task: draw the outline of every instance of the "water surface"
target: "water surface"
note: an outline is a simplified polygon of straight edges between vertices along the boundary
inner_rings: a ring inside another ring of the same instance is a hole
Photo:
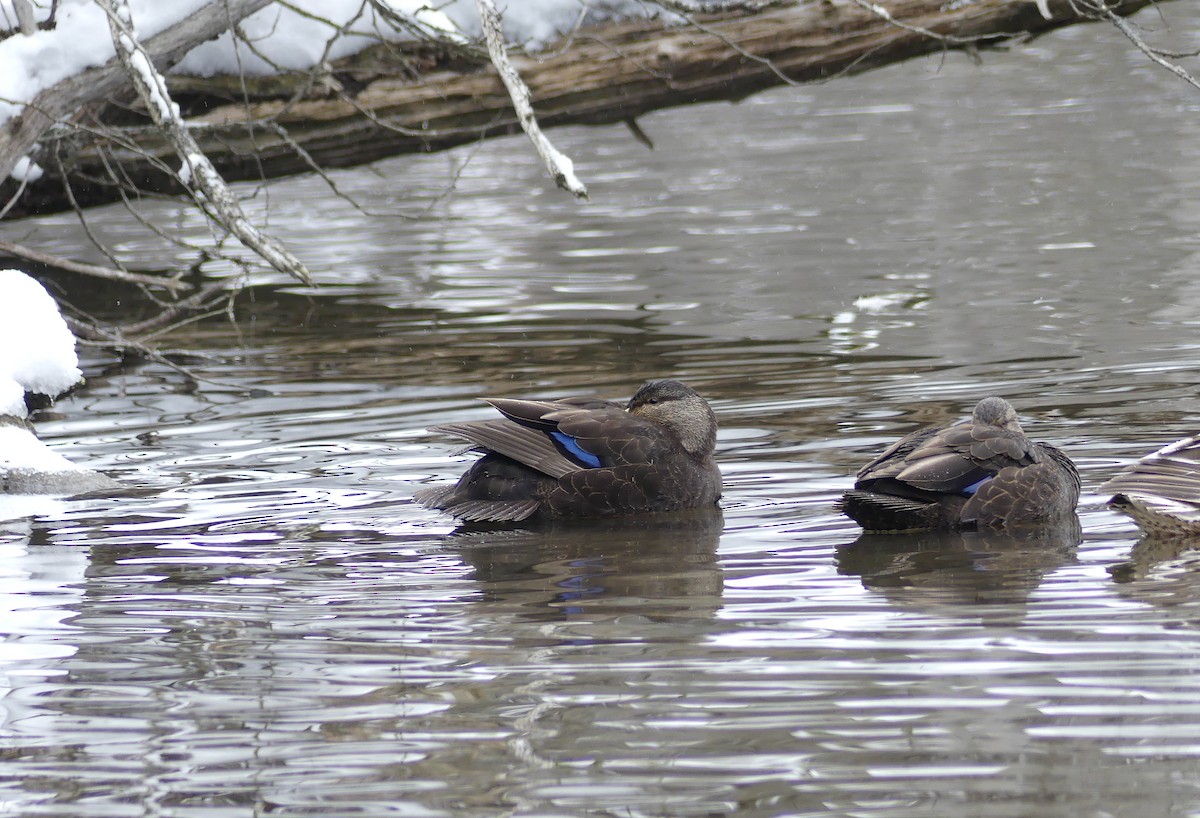
[[[66,455],[137,487],[127,497],[7,499],[0,524],[0,812],[25,816],[232,816],[236,815],[517,816],[1182,816],[1200,813],[1200,557],[1186,549],[1145,542],[1095,491],[1119,465],[1200,427],[1198,100],[1193,89],[1150,64],[1107,27],[1068,30],[974,63],[956,53],[821,85],[645,116],[653,153],[619,127],[553,131],[593,193],[585,206],[552,189],[520,137],[336,175],[360,211],[311,178],[270,187],[271,228],[308,261],[322,287],[313,293],[265,274],[228,317],[209,318],[172,336],[195,379],[159,363],[122,363],[103,350],[84,351],[87,386],[39,417],[39,431]],[[655,520],[468,534],[410,501],[416,487],[454,479],[470,459],[426,426],[489,415],[481,396],[629,395],[645,377],[683,378],[712,399],[727,492],[720,509]],[[954,420],[991,392],[1013,401],[1032,435],[1065,447],[1084,473],[1080,526],[1025,540],[990,534],[868,538],[831,507],[860,464],[916,425]],[[94,214],[95,233],[149,267],[186,267],[195,255],[155,240],[117,209]],[[71,217],[5,226],[6,238],[100,261]],[[67,286],[67,301],[110,316],[128,309],[132,294]],[[187,211],[164,204],[149,212],[160,226],[200,240],[207,229]],[[1189,14],[1176,3],[1164,8],[1186,30]]]

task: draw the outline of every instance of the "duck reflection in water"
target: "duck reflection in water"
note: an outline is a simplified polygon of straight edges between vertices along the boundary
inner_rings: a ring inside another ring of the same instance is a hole
[[[1107,571],[1117,583],[1129,583],[1150,578],[1157,568],[1165,564],[1179,562],[1181,569],[1187,563],[1187,574],[1193,575],[1200,570],[1200,536],[1189,536],[1176,533],[1168,534],[1157,532],[1145,532],[1131,550],[1127,559],[1109,566]]]
[[[570,398],[554,401],[490,399],[502,418],[435,426],[432,430],[463,438],[485,454],[454,485],[427,489],[417,492],[416,501],[469,522],[506,523],[540,519],[593,518],[713,506],[721,495],[721,474],[713,458],[718,422],[706,401],[691,388],[675,380],[652,380],[638,389],[626,406],[592,398]]]
[[[720,608],[724,576],[716,553],[725,519],[716,505],[687,510],[600,521],[548,521],[536,526],[498,531],[464,528],[447,543],[473,570],[482,590],[482,604],[505,609],[516,607],[522,617],[554,621],[584,616],[591,618],[636,614],[652,619],[709,618]]]
[[[837,507],[868,531],[999,529],[1021,525],[1053,523],[1073,517],[1081,484],[1075,466],[1063,452],[1051,445],[1030,440],[1023,431],[1014,408],[1001,397],[988,397],[978,402],[971,418],[956,424],[922,429],[906,435],[859,471],[854,488],[844,494]]]
[[[860,576],[864,587],[880,591],[897,601],[947,604],[1020,603],[1051,573],[1076,560],[1076,547],[1082,539],[1078,516],[1071,514],[1067,519],[1054,524],[995,530],[963,531],[928,531],[905,534],[864,532],[855,542],[837,548],[835,560],[839,574]]]

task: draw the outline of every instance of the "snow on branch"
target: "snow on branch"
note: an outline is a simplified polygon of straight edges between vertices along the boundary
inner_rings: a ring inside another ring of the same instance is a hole
[[[257,253],[274,268],[309,284],[313,283],[305,266],[276,239],[262,232],[248,220],[232,191],[199,147],[183,121],[177,105],[171,100],[165,79],[154,66],[150,56],[138,40],[126,0],[95,0],[108,15],[110,31],[118,58],[136,89],[155,125],[171,143],[183,163],[179,175],[181,181],[190,189],[208,217],[231,232],[248,248]]]
[[[553,146],[543,133],[536,119],[532,106],[530,91],[509,60],[505,46],[500,16],[493,0],[476,0],[485,39],[491,60],[510,96],[520,124],[533,143],[536,151],[558,186],[569,191],[578,198],[586,199],[588,195],[585,185],[575,176],[572,161]]]

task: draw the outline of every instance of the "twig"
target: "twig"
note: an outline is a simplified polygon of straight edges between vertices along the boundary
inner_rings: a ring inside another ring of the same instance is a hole
[[[63,164],[60,146],[56,144],[51,155],[57,167],[57,174],[61,182],[65,195],[78,222],[91,244],[101,252],[114,266],[119,268],[120,264],[116,256],[108,246],[93,232],[82,207],[76,197],[71,179],[67,174]]]
[[[244,245],[256,252],[274,268],[297,278],[306,284],[313,285],[306,267],[275,238],[262,232],[248,221],[232,191],[199,147],[183,122],[177,106],[170,98],[164,78],[154,67],[149,55],[136,38],[126,0],[95,0],[106,12],[117,55],[138,92],[152,120],[174,147],[183,164],[179,175],[185,186],[196,189],[196,199],[203,204],[206,215],[236,235]]]
[[[18,188],[10,198],[8,202],[0,209],[0,219],[1,221],[8,212],[20,199],[27,186],[29,178],[28,174],[22,176]]]
[[[654,150],[654,144],[651,138],[646,134],[634,116],[625,120],[625,124],[636,140],[650,150]]]
[[[0,240],[0,251],[38,263],[90,276],[150,287],[161,287],[174,291],[186,289],[188,285],[176,279],[144,275],[106,267],[79,262],[60,256],[44,252],[8,241]]]
[[[169,306],[150,318],[135,323],[108,328],[95,324],[85,324],[93,329],[88,338],[117,346],[136,345],[141,349],[149,348],[139,341],[132,341],[130,336],[145,335],[149,337],[163,334],[181,316],[186,316],[185,321],[196,320],[199,316],[186,314],[199,310],[212,309],[214,296],[223,296],[228,299],[234,298],[240,290],[240,286],[230,290],[230,281],[223,279],[209,284],[192,295]]]
[[[956,35],[942,34],[927,28],[910,24],[897,19],[885,8],[868,0],[850,0],[855,4],[898,28],[948,44],[957,46],[974,44],[994,40],[1010,39],[1026,32],[999,32],[969,37],[961,37]]]
[[[1118,15],[1110,8],[1102,3],[1084,3],[1085,7],[1090,8],[1094,13],[1110,22],[1136,46],[1142,52],[1155,63],[1173,73],[1194,87],[1200,89],[1200,82],[1181,66],[1166,59],[1163,52],[1151,47],[1140,37],[1135,29],[1125,18]]]
[[[476,0],[490,57],[513,103],[520,124],[533,143],[536,151],[558,186],[570,192],[578,198],[587,199],[587,189],[576,176],[570,159],[556,149],[544,135],[536,119],[532,106],[530,91],[508,58],[504,42],[500,16],[493,0]]]
[[[88,68],[41,91],[32,99],[19,102],[24,106],[23,113],[0,128],[0,179],[7,178],[16,162],[31,151],[36,144],[47,137],[47,132],[57,124],[70,123],[88,103],[114,95],[127,86],[127,77],[117,60],[113,59],[100,66]],[[240,19],[267,5],[272,0],[210,0],[183,20],[148,39],[148,43],[156,58],[167,64],[172,64],[197,45],[229,29],[229,18]]]
[[[553,53],[556,56],[566,52],[573,43],[577,34],[584,24],[591,10],[590,5],[590,0],[581,0],[579,14],[574,24],[562,37],[558,46]]]
[[[191,369],[171,360],[171,353],[162,351],[138,341],[123,336],[120,331],[108,330],[97,325],[68,316],[63,316],[69,329],[82,344],[118,350],[123,354],[135,353],[143,358],[163,365],[198,383],[204,382],[220,386],[239,388],[234,384],[228,383],[196,373]],[[214,310],[202,317],[219,314],[225,310]],[[196,357],[199,353],[185,352],[189,356]]]
[[[770,60],[759,56],[747,51],[739,45],[712,28],[697,21],[692,15],[696,10],[674,0],[652,0],[656,5],[681,17],[691,26],[718,39],[741,56],[764,65],[784,83],[790,86],[799,87],[804,84],[789,77]],[[762,9],[755,8],[752,13],[760,13]]]

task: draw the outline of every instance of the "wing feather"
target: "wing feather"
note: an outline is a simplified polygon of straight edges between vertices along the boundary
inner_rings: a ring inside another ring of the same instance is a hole
[[[585,468],[567,457],[555,446],[551,438],[541,431],[501,419],[448,424],[430,427],[430,430],[461,438],[487,450],[499,453],[552,477],[558,478]]]

